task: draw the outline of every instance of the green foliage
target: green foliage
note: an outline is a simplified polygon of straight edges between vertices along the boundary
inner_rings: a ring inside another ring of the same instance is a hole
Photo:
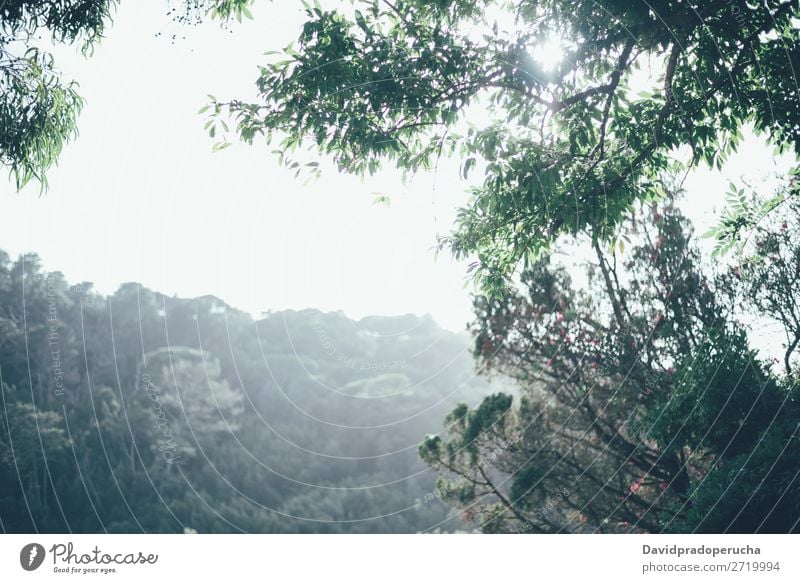
[[[692,504],[687,506],[669,528],[680,532],[732,533],[775,532],[782,533],[796,531],[800,508],[795,485],[797,470],[800,465],[800,452],[796,424],[780,422],[769,427],[756,441],[752,451],[741,454],[710,474],[695,487],[692,496]]]
[[[796,2],[774,0],[741,8],[728,2],[631,2],[568,0],[528,1],[457,0],[437,2],[361,0],[334,10],[306,5],[307,20],[296,42],[260,69],[258,102],[212,100],[211,118],[232,117],[238,137],[249,143],[262,136],[278,143],[275,151],[288,166],[303,169],[293,153],[305,146],[333,159],[342,172],[373,173],[387,163],[407,172],[431,167],[440,155],[460,155],[465,178],[474,167],[485,169],[482,183],[472,190],[472,202],[460,211],[455,231],[441,243],[459,256],[478,257],[473,271],[487,292],[500,293],[506,280],[518,268],[529,268],[559,235],[590,231],[597,240],[609,240],[634,204],[664,195],[660,177],[675,166],[675,151],[682,146],[692,151],[690,164],[718,165],[739,146],[741,124],[750,122],[780,147],[798,149],[800,134],[794,73],[800,65],[800,29],[793,23],[800,14]],[[563,46],[564,57],[548,70],[537,54],[555,36]],[[644,66],[662,73],[643,93],[635,85],[636,72]],[[479,110],[488,112],[485,122],[474,114]]]
[[[711,329],[697,347],[678,361],[675,368],[678,381],[671,392],[656,396],[652,405],[643,417],[642,425],[649,428],[647,437],[655,440],[667,451],[681,451],[685,448],[692,451],[706,450],[718,458],[733,457],[752,448],[764,426],[764,420],[772,420],[782,409],[786,395],[775,378],[771,377],[748,346],[745,334],[740,330],[733,334],[727,334]]]
[[[253,19],[249,8],[254,2],[254,0],[216,0],[208,10],[212,17],[222,20],[226,20],[233,18],[241,22],[243,18]]]
[[[58,44],[78,45],[85,54],[90,53],[105,34],[118,0],[11,0],[0,3],[0,165],[8,167],[18,190],[33,179],[46,188],[46,171],[55,164],[66,143],[77,136],[77,120],[83,104],[75,83],[61,78],[51,54],[37,46],[43,36]],[[169,12],[181,23],[196,23],[207,17],[216,18],[224,23],[232,19],[252,18],[249,8],[253,0],[185,0],[180,11],[177,7]]]
[[[0,251],[0,523],[6,532],[157,532],[182,532],[187,527],[203,532],[417,532],[446,520],[449,510],[433,493],[436,478],[417,456],[416,447],[423,435],[442,431],[442,418],[461,398],[474,405],[488,392],[485,379],[475,377],[465,337],[439,329],[428,317],[372,317],[353,322],[341,314],[312,311],[271,313],[256,321],[213,297],[179,300],[128,283],[108,298],[92,293],[88,285],[70,286],[59,273],[43,273],[34,254],[12,262]],[[457,517],[443,526],[450,531],[462,525]]]
[[[497,432],[502,434],[505,424],[504,420],[512,404],[512,397],[504,394],[496,394],[485,398],[477,408],[466,415],[464,429],[462,446],[469,448],[473,448],[476,440],[479,436],[488,432]]]
[[[742,252],[754,231],[780,206],[790,203],[792,198],[797,196],[797,178],[799,169],[794,169],[790,174],[787,186],[783,188],[777,193],[765,199],[755,195],[748,195],[744,187],[735,187],[732,183],[726,196],[727,202],[727,207],[724,214],[719,223],[704,234],[704,238],[713,238],[717,240],[712,256],[718,256],[723,255],[733,249]]]
[[[749,300],[743,307],[751,317],[766,319],[768,323],[777,324],[784,334],[785,342],[783,346],[783,367],[788,378],[795,378],[796,351],[800,344],[800,303],[796,301],[797,290],[800,286],[800,207],[800,198],[793,194],[781,200],[780,211],[764,217],[755,224],[750,233],[752,244],[748,254],[731,268],[727,281],[731,302],[740,302],[740,296],[744,294]]]
[[[222,27],[227,27],[233,19],[240,23],[244,19],[252,19],[253,15],[250,9],[254,4],[254,0],[185,0],[170,9],[169,13],[176,22],[185,25],[196,26],[210,19],[218,20]]]
[[[482,369],[516,379],[522,391],[518,406],[499,396],[488,397],[477,409],[459,405],[448,419],[448,436],[427,439],[419,451],[426,462],[439,471],[443,498],[487,532],[790,532],[800,525],[799,487],[797,479],[799,402],[790,366],[783,377],[753,350],[739,318],[745,305],[785,326],[790,354],[800,341],[791,306],[797,305],[798,256],[795,229],[766,230],[755,239],[762,259],[733,285],[728,275],[705,273],[701,257],[691,242],[691,226],[671,204],[640,209],[621,229],[631,246],[622,255],[616,247],[605,251],[594,241],[596,260],[584,266],[588,284],[576,289],[567,273],[578,267],[543,257],[521,276],[521,291],[497,297],[476,297],[475,354]]]
[[[76,121],[83,103],[73,82],[62,82],[55,68],[52,56],[34,45],[42,33],[49,35],[54,43],[79,44],[84,52],[88,52],[102,36],[111,17],[114,0],[68,1],[39,1],[17,0],[10,2],[4,2],[0,8],[0,164],[9,167],[18,189],[34,178],[46,186],[45,171],[55,163],[65,143],[77,134]]]

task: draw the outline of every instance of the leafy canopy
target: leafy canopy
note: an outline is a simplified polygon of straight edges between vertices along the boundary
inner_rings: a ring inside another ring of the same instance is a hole
[[[285,154],[304,145],[334,159],[342,172],[373,173],[385,162],[407,172],[430,167],[441,154],[463,157],[463,175],[482,167],[485,174],[467,207],[461,210],[456,231],[444,241],[457,255],[477,255],[477,278],[491,291],[521,264],[528,265],[559,235],[591,230],[595,238],[609,238],[634,202],[662,194],[659,177],[674,164],[678,147],[691,151],[689,163],[719,165],[738,145],[742,124],[751,123],[779,146],[796,150],[800,144],[800,117],[796,79],[800,56],[797,1],[768,1],[745,5],[724,0],[631,2],[616,0],[357,0],[336,10],[306,4],[307,19],[297,42],[285,50],[285,57],[260,67],[257,102],[212,102],[209,130],[216,133],[215,116],[232,114],[239,138],[251,143],[256,137],[279,138],[278,152],[289,165],[301,166]],[[557,62],[544,52],[555,47],[564,54]]]

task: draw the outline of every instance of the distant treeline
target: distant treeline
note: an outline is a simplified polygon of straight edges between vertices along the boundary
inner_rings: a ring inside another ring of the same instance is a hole
[[[61,274],[44,272],[35,254],[12,261],[0,251],[0,526],[4,532],[242,532],[413,532],[434,528],[454,512],[429,494],[435,490],[435,473],[418,459],[418,445],[426,434],[441,431],[443,419],[458,401],[476,402],[489,391],[485,380],[475,377],[467,337],[440,329],[429,317],[371,317],[355,322],[341,314],[312,311],[270,313],[258,321],[212,297],[181,299],[160,294],[130,282],[108,298],[93,292],[89,284],[69,285]],[[461,524],[451,519],[439,528],[452,531]]]

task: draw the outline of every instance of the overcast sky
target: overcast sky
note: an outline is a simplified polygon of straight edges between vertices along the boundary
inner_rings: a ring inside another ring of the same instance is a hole
[[[49,173],[50,189],[41,197],[35,184],[18,194],[9,180],[0,182],[0,247],[13,255],[29,250],[40,254],[47,270],[61,270],[71,282],[92,281],[100,292],[110,293],[125,281],[138,281],[155,290],[187,297],[213,293],[232,305],[253,313],[288,308],[340,309],[354,319],[370,314],[430,313],[443,327],[459,330],[470,318],[469,290],[464,288],[466,267],[432,251],[438,234],[448,232],[457,206],[465,200],[464,185],[457,179],[457,164],[444,161],[436,174],[422,175],[405,187],[391,169],[373,179],[363,180],[327,171],[321,180],[305,184],[279,165],[265,145],[236,145],[215,154],[197,111],[212,93],[220,98],[253,96],[257,68],[265,51],[279,49],[297,36],[302,19],[299,2],[265,4],[253,20],[223,31],[215,22],[195,28],[180,27],[167,16],[164,1],[122,3],[109,34],[88,60],[71,48],[57,51],[57,62],[65,77],[77,79],[87,104],[79,120],[80,137],[65,148],[58,166]],[[772,152],[753,142],[729,164],[726,176],[701,170],[687,180],[692,217],[707,226],[730,177],[763,176],[774,170]],[[392,196],[390,207],[373,204],[374,192]]]

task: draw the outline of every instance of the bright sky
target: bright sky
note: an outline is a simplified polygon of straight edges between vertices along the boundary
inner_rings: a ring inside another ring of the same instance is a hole
[[[9,181],[0,184],[0,247],[13,255],[29,250],[41,255],[46,269],[63,271],[70,281],[92,281],[101,292],[112,292],[124,281],[137,281],[157,290],[182,296],[215,294],[234,306],[257,314],[264,310],[314,307],[325,310],[343,309],[351,318],[371,314],[431,313],[441,325],[460,330],[470,317],[470,298],[464,286],[465,267],[433,252],[437,233],[448,232],[456,206],[465,198],[454,167],[441,168],[437,178],[423,175],[404,188],[394,171],[367,181],[330,172],[306,185],[278,164],[265,145],[237,145],[215,154],[197,111],[212,93],[221,98],[253,96],[257,67],[265,51],[280,49],[297,36],[303,18],[300,10],[268,3],[253,21],[232,25],[233,34],[212,23],[196,28],[181,28],[166,17],[165,2],[127,2],[120,7],[112,29],[89,60],[71,50],[58,50],[57,61],[65,76],[77,79],[87,103],[79,121],[80,136],[65,149],[58,167],[49,173],[50,189],[41,198],[36,184],[17,194]],[[391,207],[375,205],[373,191],[392,196]],[[185,40],[170,41],[173,32],[187,35]]]
[[[125,281],[137,281],[156,290],[185,297],[212,294],[249,313],[290,308],[340,309],[354,319],[370,314],[430,313],[442,326],[459,331],[470,318],[470,297],[464,286],[466,266],[433,252],[437,234],[447,233],[456,209],[466,198],[454,163],[444,162],[437,173],[418,177],[406,187],[392,170],[365,181],[328,170],[321,180],[305,184],[279,165],[263,143],[252,147],[238,144],[215,154],[197,111],[211,93],[220,98],[253,96],[257,68],[265,51],[279,49],[295,38],[303,21],[299,3],[264,4],[254,20],[223,30],[214,22],[195,28],[181,28],[167,17],[164,2],[127,2],[118,9],[113,28],[91,58],[83,58],[75,49],[57,50],[57,62],[67,78],[76,78],[87,103],[79,121],[80,136],[65,149],[58,167],[49,173],[50,189],[41,197],[35,184],[17,194],[10,181],[0,182],[0,247],[14,256],[27,250],[39,253],[47,270],[61,270],[71,282],[92,281],[100,292],[111,293]],[[688,180],[692,216],[707,224],[727,185],[727,178],[702,170]],[[733,177],[752,171],[765,176],[775,164],[771,152],[753,142],[729,164]],[[390,208],[373,204],[374,192],[392,196]],[[187,38],[171,42],[173,32]]]

